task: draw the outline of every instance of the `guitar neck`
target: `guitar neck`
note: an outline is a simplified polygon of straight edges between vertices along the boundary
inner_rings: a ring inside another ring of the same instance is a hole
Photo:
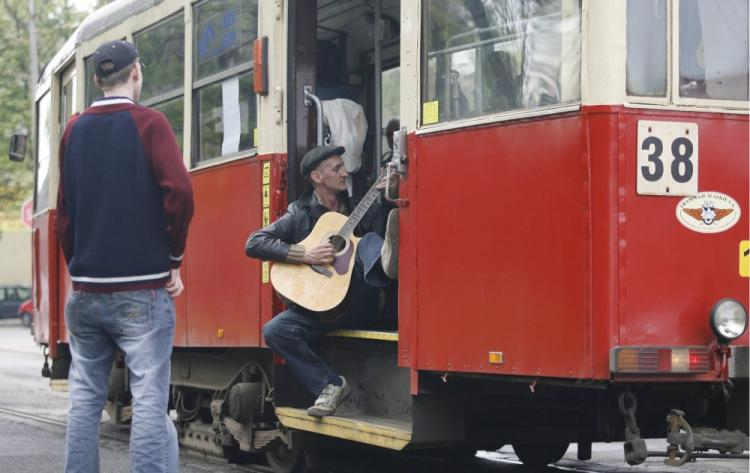
[[[371,206],[376,200],[379,194],[379,190],[376,188],[377,180],[352,212],[343,226],[339,231],[338,234],[346,239],[350,238],[354,231],[354,230]]]

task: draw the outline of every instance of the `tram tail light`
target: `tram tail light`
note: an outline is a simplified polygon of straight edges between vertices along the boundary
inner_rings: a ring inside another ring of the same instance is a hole
[[[710,353],[708,347],[618,347],[614,349],[611,364],[611,372],[616,373],[642,374],[657,373],[702,373],[710,371]]]

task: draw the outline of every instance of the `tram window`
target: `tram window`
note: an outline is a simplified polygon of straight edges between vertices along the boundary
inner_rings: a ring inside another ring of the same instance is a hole
[[[179,96],[178,98],[154,105],[153,108],[163,113],[167,118],[172,127],[178,144],[182,151],[183,144],[183,122],[184,101],[182,96]]]
[[[667,9],[666,0],[628,0],[627,7],[627,90],[629,95],[654,97],[667,95]]]
[[[253,92],[252,73],[245,73],[205,87],[198,91],[197,104],[197,133],[198,155],[195,163],[249,149],[256,145],[253,142],[253,131],[257,125],[256,118],[256,99]]]
[[[499,0],[478,2],[471,0],[425,0],[424,28],[426,51],[423,70],[422,99],[424,104],[433,104],[432,110],[437,109],[437,116],[423,117],[423,123],[448,120],[522,109],[530,109],[580,100],[580,3],[576,0]]]
[[[143,87],[140,100],[145,101],[183,88],[184,78],[184,15],[180,15],[134,36],[135,47],[139,50],[142,62],[145,66]]]
[[[193,67],[195,79],[194,86],[194,164],[247,150],[255,146],[253,137],[257,122],[256,98],[253,92],[251,45],[257,34],[258,10],[258,0],[209,0],[195,6],[194,49]]]
[[[250,62],[252,58],[252,42],[257,37],[258,11],[257,0],[210,0],[195,6],[195,12],[194,75],[195,79],[201,79],[228,69]]]
[[[58,123],[60,130],[64,130],[68,120],[73,113],[73,110],[75,105],[76,83],[76,76],[72,75],[62,86],[60,99]]]
[[[49,170],[51,151],[50,146],[52,118],[51,113],[51,95],[48,91],[37,103],[37,131],[36,135],[37,149],[35,199],[35,212],[39,212],[45,210],[49,207]]]
[[[93,55],[84,60],[85,78],[84,84],[85,92],[86,106],[89,106],[96,99],[103,96],[103,94],[94,81],[95,69],[94,71]]]
[[[679,34],[680,41],[679,48],[679,92],[681,97],[686,97],[731,100],[748,100],[748,0],[684,0],[680,3]]]

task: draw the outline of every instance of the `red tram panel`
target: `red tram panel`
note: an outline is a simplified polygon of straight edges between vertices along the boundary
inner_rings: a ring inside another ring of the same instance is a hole
[[[60,325],[64,326],[62,306],[58,307],[58,243],[56,233],[56,211],[49,210],[34,217],[32,222],[33,286],[32,299],[36,315],[33,327],[35,339],[40,343],[48,343],[50,355],[54,358],[57,354]]]
[[[748,307],[748,284],[738,273],[738,251],[740,240],[747,240],[748,220],[748,117],[725,114],[651,112],[640,110],[614,109],[619,121],[620,139],[618,144],[620,237],[619,265],[620,279],[620,345],[692,345],[709,346],[714,340],[713,332],[706,330],[710,309],[720,298],[733,297]],[[738,202],[742,212],[740,219],[733,227],[719,233],[703,234],[685,228],[675,217],[675,210],[682,197],[648,196],[636,194],[637,125],[639,120],[697,123],[698,129],[699,192],[715,191],[727,194]],[[748,332],[732,344],[748,345]]]
[[[409,150],[411,176],[415,176],[416,195],[408,196],[420,205],[410,206],[406,232],[416,231],[417,295],[419,311],[417,369],[432,370],[516,374],[583,378],[586,374],[588,312],[587,295],[589,226],[587,215],[588,177],[585,160],[586,152],[585,121],[578,115],[568,115],[543,120],[531,120],[416,137],[416,149]],[[502,352],[503,364],[488,364],[489,352]]]
[[[244,257],[242,253],[247,235],[261,226],[261,203],[258,195],[258,185],[261,179],[261,163],[256,159],[239,161],[226,165],[208,168],[191,173],[196,205],[185,259],[189,265],[186,282],[187,326],[187,341],[189,346],[221,347],[226,346],[258,346],[260,338],[259,294],[261,273],[259,261]]]

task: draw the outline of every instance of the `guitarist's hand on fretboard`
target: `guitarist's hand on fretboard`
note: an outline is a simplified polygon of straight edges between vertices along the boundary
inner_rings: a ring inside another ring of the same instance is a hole
[[[334,259],[334,249],[330,244],[326,243],[311,248],[310,250],[305,249],[304,262],[309,265],[327,265],[332,263]]]

